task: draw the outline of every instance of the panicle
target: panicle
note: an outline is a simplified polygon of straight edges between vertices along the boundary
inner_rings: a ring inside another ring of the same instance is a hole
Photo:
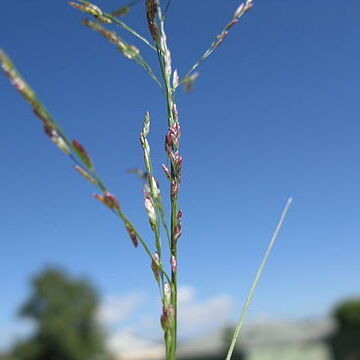
[[[177,216],[177,220],[180,221],[181,221],[183,215],[182,210],[179,210]]]
[[[173,237],[173,241],[176,243],[180,237],[181,235],[181,223],[178,223],[175,228]]]
[[[160,264],[159,252],[155,252],[152,258],[151,267],[152,271],[153,271],[156,281],[159,282],[160,280],[160,275],[159,271],[161,267]]]
[[[144,195],[144,205],[148,215],[149,219],[150,225],[153,231],[156,231],[157,227],[157,217],[154,205],[153,204],[150,193],[147,191],[145,190],[143,191]]]
[[[94,194],[93,197],[100,201],[109,208],[113,210],[119,210],[120,208],[119,202],[118,201],[114,195],[107,191],[106,191],[102,194],[104,195]]]
[[[91,183],[93,184],[97,184],[96,180],[88,173],[85,169],[78,165],[75,165],[74,167],[77,172],[79,173],[87,180]]]
[[[237,19],[241,17],[242,15],[253,7],[253,0],[248,0],[244,3],[241,3],[238,7],[234,13],[233,18],[233,19]]]
[[[163,294],[164,292],[163,303],[166,307],[167,306],[171,304],[171,288],[169,284],[170,283],[165,282],[163,286]]]
[[[228,34],[228,31],[227,30],[223,30],[220,35],[217,36],[217,40],[218,39],[214,46],[214,48],[216,48],[221,45],[223,41],[224,41]],[[229,25],[230,24],[226,25],[229,26]]]
[[[160,196],[160,191],[158,183],[154,177],[150,175],[148,175],[148,180],[152,190],[152,197],[153,195],[154,199],[158,199]]]
[[[138,56],[139,54],[139,49],[138,49],[133,45],[128,45],[123,42],[120,41],[118,45],[118,47],[122,54],[127,58],[131,60]]]
[[[173,124],[169,129],[167,133],[165,138],[166,150],[167,153],[171,152],[172,147],[178,148],[179,146],[180,139],[181,133],[181,129],[178,121],[177,121],[173,123]],[[177,110],[175,106],[175,111],[174,111],[177,117]]]
[[[139,55],[139,50],[133,45],[129,45],[120,38],[114,31],[110,31],[106,29],[100,24],[97,22],[91,21],[87,19],[85,19],[81,22],[86,26],[97,32],[110,42],[115,45],[117,46],[120,51],[125,57],[129,59],[133,59]]]
[[[126,5],[116,10],[111,12],[111,15],[115,17],[123,17],[127,15],[130,11],[130,6]]]
[[[183,158],[182,157],[177,150],[175,153],[173,151],[170,155],[170,158],[172,162],[172,164],[174,168],[175,169],[177,174],[180,174],[182,165]]]
[[[45,132],[54,144],[63,152],[68,155],[72,152],[71,151],[69,147],[67,145],[64,139],[58,134],[57,130],[50,125],[44,125],[44,130]]]
[[[192,74],[184,79],[183,80],[182,82],[184,86],[184,90],[187,92],[191,92],[193,88],[194,83],[199,76],[201,74],[198,72],[196,72]]]
[[[109,17],[104,14],[102,10],[97,6],[93,4],[83,0],[77,0],[77,2],[73,1],[70,1],[69,4],[70,5],[75,8],[85,13],[92,15],[98,19],[98,20],[103,22],[106,23],[111,23],[112,21]]]
[[[244,9],[245,5],[244,3],[241,3],[237,9],[236,10],[233,16],[234,20],[235,19],[241,16],[242,13]]]
[[[171,288],[169,284],[165,282],[163,289],[163,309],[161,317],[161,325],[164,331],[170,329],[174,321],[175,317],[175,311],[174,307],[171,303]]]
[[[15,67],[12,63],[9,57],[0,49],[0,64],[2,69],[5,74],[9,79],[11,83],[14,87],[30,104],[34,113],[40,120],[44,126],[44,130],[54,144],[62,151],[68,155],[72,152],[71,151],[64,137],[60,135],[50,115],[46,109],[41,105],[34,92],[22,77]]]
[[[182,216],[182,212],[183,211],[179,210],[176,218],[177,222],[175,227],[173,237],[173,241],[176,243],[180,237],[181,235],[182,223],[181,225]]]
[[[149,111],[146,111],[145,113],[143,126],[142,133],[144,137],[147,137],[150,131],[150,116]]]
[[[171,199],[174,200],[177,198],[179,192],[180,186],[179,182],[175,180],[173,182],[172,180],[171,187]]]
[[[156,22],[156,16],[158,5],[158,4],[157,0],[146,0],[146,7],[147,21],[150,32],[152,37],[155,42],[158,42],[159,33],[158,26]]]
[[[171,267],[172,272],[175,273],[177,268],[177,262],[175,256],[171,255],[170,261]]]
[[[78,141],[74,139],[72,142],[72,147],[74,151],[80,159],[86,166],[88,169],[92,170],[94,169],[93,166],[92,162],[88,154],[85,149]]]
[[[175,310],[173,305],[171,303],[168,307],[163,306],[163,311],[161,316],[160,321],[162,328],[164,331],[169,330],[174,322],[175,318]]]
[[[178,71],[175,69],[173,73],[173,78],[172,85],[175,90],[179,84],[179,78]]]
[[[125,226],[131,240],[135,248],[138,247],[138,242],[137,235],[133,227],[130,223],[126,222]]]
[[[0,49],[0,64],[2,69],[5,74],[9,79],[11,83],[14,87],[27,101],[31,103],[31,105],[35,106],[34,99],[35,101],[35,95],[33,91],[21,76],[14,66],[11,61],[5,53]]]
[[[162,167],[164,172],[166,176],[169,181],[172,181],[172,178],[170,170],[165,166],[167,165],[162,164]]]

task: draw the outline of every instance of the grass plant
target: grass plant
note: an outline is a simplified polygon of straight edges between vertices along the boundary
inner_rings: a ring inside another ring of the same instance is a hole
[[[137,1],[128,4],[113,12],[105,12],[97,6],[84,0],[68,2],[71,6],[90,17],[82,20],[82,24],[99,34],[119,50],[124,57],[138,64],[161,89],[166,103],[167,119],[165,125],[165,159],[162,168],[169,182],[170,214],[166,214],[162,196],[154,173],[148,136],[150,131],[151,117],[149,112],[145,111],[143,127],[139,136],[144,158],[144,170],[141,174],[146,182],[143,190],[145,207],[148,217],[149,224],[154,236],[153,242],[144,239],[127,216],[123,208],[97,172],[89,154],[78,140],[69,138],[55,119],[41,102],[35,92],[21,75],[5,52],[0,49],[0,63],[3,71],[13,85],[31,106],[33,112],[42,123],[45,133],[56,146],[70,158],[76,171],[99,190],[94,197],[102,203],[122,221],[134,247],[141,246],[149,258],[154,278],[159,288],[162,305],[160,320],[164,335],[166,360],[175,360],[177,344],[177,259],[177,248],[182,229],[182,212],[179,207],[179,198],[181,182],[182,158],[180,150],[181,129],[175,94],[181,84],[188,92],[199,75],[197,71],[200,66],[223,42],[231,29],[253,6],[253,0],[246,0],[236,9],[230,20],[206,50],[188,71],[181,77],[176,69],[172,67],[171,53],[168,47],[166,28],[166,14],[169,10],[172,1],[145,0],[145,8],[148,27],[151,38],[148,39],[126,24],[122,19]],[[288,210],[291,200],[289,199],[256,276],[233,337],[226,360],[230,360],[234,347],[256,287],[270,252]],[[151,50],[158,61],[160,78],[142,55],[140,50],[123,39],[121,32],[129,32]],[[106,29],[109,23],[119,27],[119,32]],[[167,239],[162,243],[162,235]],[[168,253],[171,258],[164,258]]]

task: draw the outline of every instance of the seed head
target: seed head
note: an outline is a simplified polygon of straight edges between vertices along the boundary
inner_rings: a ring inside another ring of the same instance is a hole
[[[226,25],[225,30],[226,31],[227,31],[236,24],[239,20],[238,19],[234,19],[232,20]]]
[[[160,321],[161,323],[161,325],[164,331],[168,330],[172,325],[174,323],[175,315],[175,310],[173,305],[171,304],[167,305],[169,306],[163,306],[163,310]]]
[[[173,123],[173,124],[169,129],[165,139],[166,145],[168,145],[168,147],[174,147],[178,148],[181,134],[181,130],[180,125],[178,121],[177,121]],[[173,114],[174,112],[177,117],[177,110],[176,105],[174,109],[173,107]]]
[[[167,307],[171,304],[171,288],[169,284],[165,282],[163,288],[164,297],[163,300],[163,305]]]
[[[73,149],[78,156],[83,162],[90,170],[93,170],[93,166],[90,158],[87,153],[85,149],[78,141],[74,139],[72,142],[72,145]]]
[[[157,0],[146,0],[146,9],[148,26],[153,39],[156,43],[158,40],[158,27],[155,20],[157,11],[158,4]]]
[[[119,41],[118,46],[119,49],[124,56],[129,59],[133,59],[137,56],[139,55],[139,50],[133,45],[127,45],[125,44],[121,41]]]
[[[170,170],[165,166],[167,165],[162,164],[162,167],[165,174],[169,181],[172,181],[172,178]]]
[[[242,14],[245,7],[244,3],[241,3],[237,9],[236,10],[233,16],[234,19],[239,18]]]
[[[179,210],[177,216],[177,220],[180,222],[182,218],[183,215],[182,210]]]
[[[119,210],[120,208],[118,200],[116,199],[114,195],[113,195],[107,191],[105,191],[103,195],[95,194],[93,196],[100,201],[109,208],[113,210]]]
[[[150,225],[153,231],[155,231],[157,227],[157,217],[154,205],[151,198],[150,193],[147,191],[145,190],[143,191],[144,195],[144,205],[146,210],[148,214]]]
[[[50,125],[44,125],[44,130],[54,144],[63,152],[68,155],[71,153],[71,152],[65,141],[58,133],[55,128],[54,128]]]
[[[173,237],[173,241],[176,243],[179,238],[180,238],[181,234],[181,223],[178,223],[175,228],[174,231]]]
[[[171,197],[172,199],[176,199],[178,195],[179,190],[179,186],[180,187],[178,182],[176,181],[172,181],[171,186]]]
[[[182,157],[177,150],[175,153],[173,151],[170,155],[170,158],[172,162],[172,164],[174,168],[175,169],[177,174],[178,174],[179,176],[181,171],[183,158]]]
[[[172,272],[176,272],[177,267],[177,263],[176,259],[172,254],[170,260],[171,268]]]
[[[136,249],[137,246],[138,248],[138,241],[136,233],[134,229],[130,223],[126,223],[126,230],[127,230],[129,235],[132,242]]]
[[[69,4],[70,5],[75,8],[79,9],[79,10],[92,15],[100,17],[103,16],[103,13],[100,8],[93,4],[81,0],[77,0],[79,1],[77,2],[70,1]]]
[[[152,258],[152,260],[151,267],[155,277],[156,281],[159,282],[160,280],[160,276],[159,272],[160,266],[160,261],[158,252],[155,252]]]
[[[179,84],[179,78],[178,71],[175,69],[173,73],[173,78],[172,85],[175,90]]]
[[[78,165],[75,165],[75,170],[82,175],[85,179],[89,181],[90,183],[94,184],[98,183],[96,181],[85,169]]]
[[[198,72],[196,72],[194,73],[183,80],[182,82],[184,86],[184,90],[187,92],[191,92],[192,91],[195,80],[199,77],[200,73]]]
[[[144,137],[147,137],[150,131],[150,116],[149,111],[146,111],[145,113],[143,126],[142,133]]]

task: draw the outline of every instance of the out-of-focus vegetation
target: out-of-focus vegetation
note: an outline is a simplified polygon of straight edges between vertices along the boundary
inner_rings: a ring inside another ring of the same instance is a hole
[[[108,360],[104,345],[104,338],[97,324],[95,316],[98,303],[98,297],[96,292],[88,281],[84,280],[73,279],[57,269],[47,269],[33,280],[31,294],[20,310],[20,315],[33,320],[36,326],[35,333],[27,340],[16,344],[11,355],[11,360]]]
[[[333,315],[337,323],[337,328],[334,334],[330,336],[329,340],[330,348],[331,348],[334,360],[360,360],[360,298],[359,299],[346,301],[338,305],[335,309]]]

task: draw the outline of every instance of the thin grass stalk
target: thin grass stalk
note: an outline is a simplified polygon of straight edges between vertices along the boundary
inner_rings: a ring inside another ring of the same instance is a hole
[[[246,0],[246,2],[238,7],[233,16],[231,21],[226,25],[220,34],[216,36],[214,40],[209,47],[204,53],[190,69],[185,75],[180,82],[180,84],[184,84],[195,70],[201,65],[203,61],[211,55],[222,43],[227,36],[230,28],[234,26],[243,15],[251,8],[253,4],[253,0]]]
[[[138,33],[132,28],[126,24],[126,23],[119,19],[109,14],[105,14],[107,18],[111,20],[111,21],[129,32],[142,41],[153,50],[156,51],[156,47],[151,44],[147,39]]]
[[[225,360],[230,360],[236,344],[238,338],[243,326],[244,321],[251,303],[257,286],[263,272],[265,266],[267,262],[272,249],[278,237],[281,228],[283,224],[292,201],[291,196],[287,201],[285,206],[282,212],[278,223],[270,241],[267,249],[262,260],[260,265],[257,271],[253,282],[248,295],[244,306],[239,319],[233,335],[231,343]]]
[[[133,224],[125,215],[119,206],[110,206],[104,201],[104,197],[109,196],[117,204],[116,198],[111,194],[99,175],[97,173],[87,154],[83,148],[84,154],[80,154],[73,150],[78,150],[74,145],[74,141],[71,141],[57,123],[55,119],[40,101],[35,92],[27,83],[13,64],[10,58],[6,55],[4,51],[0,49],[0,65],[5,74],[19,93],[28,101],[32,108],[34,113],[42,123],[45,129],[49,128],[56,131],[56,138],[51,140],[71,159],[74,164],[76,169],[89,181],[99,189],[103,195],[95,195],[95,197],[105,203],[122,221],[128,231],[131,230],[133,237],[129,233],[133,243],[138,240],[151,260],[153,256],[148,246],[140,234],[138,233]],[[160,270],[169,282],[170,278],[166,273],[161,266]],[[82,155],[86,154],[86,159]]]
[[[132,60],[142,67],[148,74],[158,85],[162,89],[162,84],[156,76],[153,70],[149,64],[145,60],[141,55],[139,50],[134,46],[129,44],[116,33],[112,31],[106,29],[97,21],[92,21],[85,18],[82,22],[83,25],[97,32],[106,39],[117,47],[126,58]]]
[[[110,13],[106,13],[96,6],[86,1],[82,0],[77,0],[73,1],[70,1],[69,4],[74,7],[84,12],[92,15],[98,20],[105,23],[113,23],[117,25],[126,30],[136,37],[142,41],[153,50],[156,51],[156,47],[151,44],[147,39],[125,23],[125,22],[117,18]]]
[[[158,9],[158,14],[160,25],[160,38],[158,46],[159,61],[165,85],[165,94],[167,103],[168,125],[170,129],[175,125],[174,113],[176,108],[174,97],[174,90],[171,84],[172,69],[171,64],[171,55],[167,45],[167,38],[165,30],[164,18],[162,12],[160,3]],[[177,244],[176,233],[178,225],[178,205],[180,168],[177,170],[173,160],[171,163],[171,173],[173,179],[170,185],[171,213],[171,243],[170,249],[171,259],[173,259],[177,265]],[[176,360],[177,340],[177,266],[173,266],[171,273],[171,304],[174,311],[173,322],[172,320],[170,331],[169,348],[167,348],[167,360]],[[175,154],[179,151],[179,140],[170,145],[172,155]],[[178,187],[174,195],[174,186]],[[176,113],[176,121],[178,124],[178,118]]]
[[[153,174],[153,168],[150,155],[150,147],[147,140],[151,118],[145,119],[143,130],[141,134],[141,142],[144,152],[144,161],[147,177],[148,186],[144,192],[146,209],[148,213],[150,224],[155,237],[155,255],[151,252],[150,248],[121,209],[117,199],[109,192],[101,179],[96,172],[90,158],[84,148],[76,140],[70,141],[51,115],[40,102],[33,91],[17,71],[7,56],[0,49],[0,63],[5,73],[10,79],[15,88],[20,92],[31,105],[35,114],[43,123],[46,133],[51,139],[74,163],[77,171],[101,191],[102,195],[95,194],[95,198],[99,200],[121,219],[125,226],[134,245],[137,246],[139,242],[151,260],[154,274],[159,286],[163,309],[161,321],[164,332],[166,355],[166,360],[176,360],[177,336],[177,241],[181,234],[181,220],[182,214],[178,206],[178,200],[180,188],[182,159],[179,153],[180,139],[180,128],[177,109],[175,101],[175,92],[178,85],[182,83],[189,88],[199,73],[194,73],[204,60],[213,53],[225,39],[229,31],[252,6],[252,0],[247,0],[236,9],[232,19],[224,28],[206,51],[180,81],[176,69],[173,73],[171,62],[171,55],[168,48],[165,27],[165,15],[173,0],[168,0],[163,13],[161,7],[160,0],[145,0],[147,11],[148,24],[155,46],[116,16],[124,12],[105,13],[96,6],[84,0],[69,3],[74,7],[94,16],[96,21],[85,20],[85,24],[98,32],[118,47],[125,57],[134,61],[144,68],[151,77],[164,91],[164,96],[166,100],[168,129],[165,140],[165,147],[170,169],[163,165],[165,173],[170,182],[171,224],[168,228],[159,189]],[[232,339],[226,359],[230,360],[235,344],[243,325],[244,320],[263,270],[287,213],[292,199],[289,198],[255,277]],[[100,22],[109,24],[113,23],[128,31],[158,53],[157,54],[164,86],[146,61],[141,56],[138,49],[126,42],[116,34],[101,26]],[[161,222],[165,230],[168,239],[170,254],[171,277],[164,270],[162,260],[162,247],[160,235]],[[135,0],[129,6],[139,1]]]

